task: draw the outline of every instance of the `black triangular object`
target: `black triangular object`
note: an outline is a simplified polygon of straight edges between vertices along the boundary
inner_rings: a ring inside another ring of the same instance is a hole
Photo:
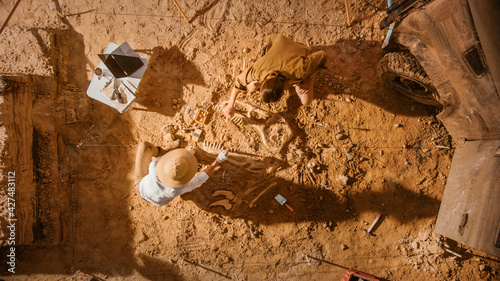
[[[111,54],[98,54],[98,56],[103,62],[113,75],[117,78],[126,77],[131,75],[141,67],[143,66],[143,63],[139,57],[134,57],[125,55]]]

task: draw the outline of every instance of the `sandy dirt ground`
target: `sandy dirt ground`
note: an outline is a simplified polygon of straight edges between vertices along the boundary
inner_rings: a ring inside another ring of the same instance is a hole
[[[397,95],[383,86],[375,71],[378,60],[384,55],[380,45],[386,33],[378,28],[386,1],[351,1],[352,26],[347,28],[344,0],[291,1],[287,0],[177,0],[190,22],[186,22],[172,1],[107,0],[22,0],[0,37],[0,73],[30,74],[36,86],[35,98],[29,106],[34,130],[33,145],[18,144],[33,152],[33,181],[37,189],[37,219],[34,242],[17,246],[16,274],[7,273],[2,261],[2,278],[9,280],[342,280],[348,267],[388,280],[499,280],[499,260],[435,234],[433,230],[453,155],[453,142],[435,115],[437,111]],[[301,106],[297,95],[288,93],[277,104],[264,104],[254,95],[241,95],[239,110],[243,115],[250,112],[251,122],[227,121],[218,109],[229,98],[233,77],[258,58],[266,35],[280,33],[317,50],[325,50],[329,59],[315,81],[316,100],[309,106]],[[222,146],[236,153],[243,164],[224,163],[203,186],[163,207],[156,207],[143,200],[134,188],[133,171],[137,144],[144,140],[164,146],[166,133],[171,133],[185,146],[197,146],[200,168],[213,161],[214,146]],[[125,43],[150,61],[139,87],[140,93],[128,111],[123,114],[87,96],[86,92],[101,53],[110,42]],[[197,142],[188,129],[197,125],[185,111],[187,107],[208,109],[210,118]],[[0,19],[6,19],[16,0],[0,0]],[[381,211],[382,216],[370,237],[364,232]],[[294,212],[279,204],[273,197],[283,195]],[[464,257],[460,258],[443,250],[445,245]],[[228,207],[210,204],[227,198]],[[233,196],[216,195],[229,190]]]

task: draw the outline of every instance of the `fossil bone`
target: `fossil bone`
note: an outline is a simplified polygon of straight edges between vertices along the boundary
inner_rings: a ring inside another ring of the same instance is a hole
[[[239,127],[243,127],[245,125],[249,125],[259,133],[265,147],[272,151],[279,152],[293,136],[293,130],[284,118],[271,112],[260,109],[252,105],[237,101],[235,101],[234,108],[235,114],[231,120]],[[228,103],[228,101],[224,101],[215,108],[224,108]]]
[[[223,206],[226,210],[230,210],[232,207],[231,202],[230,204],[229,199],[223,199],[218,201],[217,201],[210,204],[208,207]]]
[[[212,143],[205,141],[204,140],[202,149],[206,152],[210,154],[219,154],[221,151],[225,149],[222,144]]]
[[[214,197],[219,196],[223,196],[227,198],[225,199],[232,200],[233,200],[235,196],[234,195],[232,191],[224,190],[217,190],[211,195]]]
[[[251,173],[258,174],[267,173],[271,173],[277,170],[281,166],[283,165],[283,162],[275,158],[269,157],[260,157],[256,158],[252,157],[246,155],[233,152],[229,152],[227,162],[231,164],[241,168]],[[209,149],[207,153],[213,154],[217,154],[222,150],[218,149]]]
[[[241,128],[242,127],[245,125],[243,120],[240,116],[236,115],[234,115],[231,119],[232,122],[237,126]]]
[[[249,207],[252,208],[255,202],[267,191],[273,187],[277,186],[277,184],[278,183],[274,182],[272,183],[266,188],[262,191],[250,202]]]

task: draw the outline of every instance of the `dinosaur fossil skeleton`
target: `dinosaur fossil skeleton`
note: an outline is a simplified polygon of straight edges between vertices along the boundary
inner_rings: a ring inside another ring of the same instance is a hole
[[[271,151],[280,152],[288,141],[293,137],[293,130],[285,119],[277,114],[260,109],[252,105],[242,102],[236,101],[234,105],[234,111],[235,113],[231,121],[240,128],[243,128],[248,125],[255,129],[259,134],[265,147]],[[215,107],[221,109],[225,107],[229,101],[225,101]]]

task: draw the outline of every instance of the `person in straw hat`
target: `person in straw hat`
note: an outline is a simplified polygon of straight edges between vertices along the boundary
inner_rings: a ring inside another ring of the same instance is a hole
[[[151,203],[157,206],[162,206],[167,204],[173,200],[176,196],[192,191],[202,185],[211,175],[216,167],[221,163],[227,160],[228,151],[224,150],[217,156],[216,160],[203,170],[197,174],[198,166],[198,162],[196,158],[190,150],[179,148],[171,150],[167,152],[155,146],[148,142],[140,142],[136,156],[135,171],[136,185],[142,198]],[[152,162],[151,157],[155,157]]]

